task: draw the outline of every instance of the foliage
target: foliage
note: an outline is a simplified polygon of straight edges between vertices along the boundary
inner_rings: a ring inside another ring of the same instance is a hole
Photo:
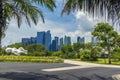
[[[120,48],[120,35],[118,35],[117,39],[116,37],[116,42],[115,42]]]
[[[84,61],[90,60],[90,55],[91,51],[86,49],[84,50],[80,50],[80,58],[83,62]]]
[[[44,23],[44,21],[43,14],[41,10],[36,6],[38,5],[42,5],[49,9],[50,11],[54,11],[53,10],[56,6],[53,0],[48,0],[50,1],[46,0],[41,0],[43,1],[39,0],[19,0],[21,1],[17,0],[13,0],[9,1],[10,0],[7,0],[3,1],[3,7],[2,5],[3,8],[4,16],[6,20],[9,20],[14,17],[16,19],[17,19],[18,24],[19,28],[22,21],[23,16],[27,21],[30,26],[30,20],[36,24],[37,24],[38,20],[39,15],[42,19]],[[34,6],[33,4],[34,2]]]
[[[117,58],[120,62],[120,48],[116,48],[113,50],[112,57],[112,58],[116,60]]]
[[[85,44],[85,49],[91,49],[93,47],[91,42]]]
[[[101,53],[101,49],[102,50],[100,47],[96,46],[91,49],[90,60],[93,61],[97,61],[98,57],[100,57]]]
[[[69,14],[71,14],[69,13],[73,11],[73,12],[77,10],[81,10],[80,11],[82,10],[84,13],[92,15],[93,18],[97,18],[95,17],[100,18],[101,16],[105,17],[106,18],[104,19],[109,20],[109,19],[113,21],[112,22],[114,25],[115,23],[118,24],[120,19],[119,17],[120,17],[119,11],[120,13],[119,5],[120,7],[120,1],[118,0],[66,0],[65,3],[64,7],[62,11],[62,15],[64,13]],[[105,16],[104,15],[105,13]]]
[[[38,52],[42,52],[43,51],[44,53],[45,49],[45,46],[43,45],[33,44],[31,44],[27,46],[27,48],[28,52],[32,52],[31,53],[35,51]]]
[[[10,52],[6,52],[5,49],[1,49],[0,54],[1,55],[14,55],[14,54]]]
[[[68,54],[73,52],[73,49],[71,45],[63,45],[61,48],[61,50],[62,56],[60,57],[65,58],[69,58],[70,55]]]
[[[42,21],[45,22],[44,19],[43,13],[42,10],[37,6],[40,5],[41,5],[47,8],[51,11],[53,11],[56,6],[54,0],[1,0],[0,3],[0,23],[1,21],[0,26],[0,43],[1,45],[1,40],[4,35],[5,37],[5,30],[6,30],[8,26],[7,26],[10,20],[14,18],[14,20],[15,18],[18,25],[19,29],[20,28],[22,21],[26,21],[30,27],[32,25],[29,23],[34,22],[32,23],[37,24],[39,20],[39,17],[41,17]]]
[[[26,49],[26,46],[21,43],[17,43],[13,44],[7,46],[13,48],[17,48],[24,47],[22,48]]]
[[[92,33],[93,36],[97,37],[98,40],[103,44],[105,44],[101,46],[107,47],[107,48],[109,55],[108,56],[109,60],[109,64],[111,64],[111,57],[110,59],[111,55],[111,51],[109,50],[111,50],[111,46],[113,46],[114,42],[114,41],[117,37],[118,35],[116,31],[115,32],[112,26],[111,26],[107,23],[98,23],[95,27],[94,31]]]
[[[83,43],[74,43],[73,46],[73,50],[77,52],[79,52],[80,49],[84,49],[85,48],[85,44]]]
[[[0,62],[33,62],[46,63],[61,63],[64,61],[60,58],[57,58],[57,61],[56,58],[52,57],[42,57],[28,56],[0,56]]]
[[[53,52],[52,55],[53,56],[61,57],[62,55],[60,54],[63,54],[59,51],[57,52]]]

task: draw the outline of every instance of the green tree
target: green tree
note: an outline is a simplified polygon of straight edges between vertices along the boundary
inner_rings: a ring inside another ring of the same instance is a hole
[[[85,50],[80,50],[80,59],[84,61],[86,61],[90,60],[90,55],[91,51],[87,49],[83,49]]]
[[[120,48],[120,35],[118,35],[117,39],[116,37],[116,42],[115,42]]]
[[[52,10],[56,7],[54,1],[55,0],[0,0],[0,43],[1,45],[1,40],[4,34],[5,34],[5,30],[7,29],[7,25],[12,18],[13,20],[13,18],[17,20],[18,26],[19,28],[21,24],[23,19],[26,19],[27,22],[30,26],[31,21],[36,24],[37,24],[39,16],[42,18],[42,19],[44,23],[44,19],[42,11],[38,8],[38,5],[41,5],[47,7],[50,11],[54,11]]]
[[[83,43],[74,43],[73,46],[73,50],[76,55],[77,58],[80,58],[80,52],[79,54],[80,49],[84,49],[85,48],[85,44]]]
[[[119,59],[120,62],[120,48],[115,48],[113,51],[113,57]]]
[[[71,58],[71,55],[75,54],[73,53],[73,49],[71,45],[64,45],[61,47],[61,53],[62,53],[62,56],[63,58]],[[72,57],[74,57],[73,55]],[[71,54],[72,53],[72,54]]]
[[[92,48],[91,51],[90,56],[90,60],[95,61],[97,61],[98,57],[100,57],[101,52],[102,48],[98,46],[96,46]]]
[[[16,43],[14,44],[8,45],[8,47],[15,48],[13,47],[18,48],[22,47],[26,49],[26,46],[21,43]]]
[[[43,45],[33,44],[31,44],[27,46],[27,48],[28,52],[32,52],[36,51],[37,52],[41,52],[45,51],[45,46]]]
[[[91,49],[92,47],[92,43],[90,41],[89,43],[85,43],[85,49]]]
[[[98,40],[104,44],[105,47],[106,45],[109,55],[108,56],[109,60],[109,64],[111,64],[111,45],[112,45],[114,40],[115,40],[118,35],[116,31],[115,32],[112,26],[111,26],[107,23],[98,23],[95,27],[94,31],[92,33],[93,36],[97,37]]]

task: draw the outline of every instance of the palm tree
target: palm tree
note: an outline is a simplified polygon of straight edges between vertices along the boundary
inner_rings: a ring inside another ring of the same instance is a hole
[[[50,10],[51,11],[53,11],[56,6],[54,0],[0,0],[0,43],[1,45],[1,40],[3,36],[4,33],[5,35],[5,30],[6,30],[8,26],[7,25],[12,18],[13,20],[13,18],[17,20],[18,26],[19,28],[21,24],[23,19],[27,19],[26,20],[29,26],[32,21],[34,24],[37,24],[39,16],[41,17],[43,22],[44,22],[44,17],[42,12],[37,6],[39,5],[44,6]]]
[[[81,10],[86,13],[92,14],[93,17],[98,17],[98,18],[102,16],[103,16],[105,17],[107,21],[111,19],[113,23],[113,25],[119,23],[120,23],[120,18],[119,20],[120,14],[120,0],[66,0],[65,5],[62,11],[62,15],[64,13],[68,14],[72,11]]]

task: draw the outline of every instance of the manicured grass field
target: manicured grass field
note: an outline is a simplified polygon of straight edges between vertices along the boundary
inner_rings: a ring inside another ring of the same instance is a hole
[[[101,58],[99,58],[98,61],[85,61],[83,62],[88,62],[97,64],[101,64],[114,65],[120,65],[120,61],[114,59],[110,59],[112,60],[112,64],[108,64],[108,59],[106,58],[107,59]],[[73,59],[71,60],[82,61],[79,59]]]
[[[64,60],[60,58],[50,57],[46,57],[32,56],[0,56],[0,62],[31,62],[44,63],[62,63],[63,61]]]
[[[100,64],[108,64],[109,66],[108,61],[108,59],[100,58],[99,57],[98,61],[91,61],[89,62]],[[113,59],[111,59],[112,63],[111,65],[120,65],[120,61],[116,60],[116,61]]]

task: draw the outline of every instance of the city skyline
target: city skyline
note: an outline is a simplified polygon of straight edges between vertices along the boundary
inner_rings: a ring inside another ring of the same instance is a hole
[[[71,41],[71,36],[64,35],[64,37],[54,36],[54,38],[51,37],[52,35],[49,29],[48,31],[35,32],[37,33],[37,35],[33,37],[34,36],[28,37],[30,38],[25,38],[25,37],[21,39],[21,43],[25,45],[36,44],[40,44],[44,45],[46,50],[57,51],[59,50],[61,46],[66,45],[70,45],[74,43],[74,42]],[[85,38],[83,37],[77,36],[75,44],[76,43],[85,43]]]
[[[16,22],[17,21],[13,19],[8,25],[9,26],[6,32],[6,36],[2,41],[3,43],[2,44],[3,46],[7,46],[7,45],[20,42],[20,40],[22,37],[26,37],[35,36],[35,32],[51,30],[51,32],[53,35],[53,36],[57,35],[55,36],[61,36],[66,35],[70,36],[71,35],[73,43],[74,42],[77,40],[74,40],[76,35],[82,35],[90,39],[86,39],[87,41],[85,42],[88,42],[90,40],[91,34],[90,36],[91,32],[91,31],[93,27],[93,23],[89,18],[85,16],[85,14],[78,12],[74,13],[75,14],[65,15],[61,16],[61,11],[63,7],[63,3],[62,0],[58,0],[56,1],[57,5],[57,8],[53,11],[55,12],[51,12],[47,9],[43,7],[39,7],[43,10],[43,12],[45,19],[45,23],[42,22],[40,18],[39,21],[37,25],[31,24],[31,27],[28,26],[25,22],[24,20],[21,26],[21,28],[18,28]],[[81,20],[82,19],[84,20]]]
[[[39,21],[37,25],[31,24],[31,27],[27,26],[29,25],[25,23],[27,22],[25,21],[24,20],[21,26],[21,28],[19,28],[18,29],[16,20],[12,19],[10,23],[8,24],[8,28],[6,32],[6,35],[4,39],[2,39],[2,44],[3,46],[7,46],[7,45],[20,42],[20,39],[23,37],[28,37],[37,35],[35,33],[35,32],[51,30],[51,33],[54,35],[51,37],[56,36],[61,36],[61,37],[65,35],[71,36],[72,37],[72,41],[75,42],[76,36],[81,35],[82,38],[84,35],[85,39],[86,37],[85,42],[90,42],[91,40],[91,36],[92,38],[91,32],[93,31],[94,27],[94,25],[98,22],[95,22],[99,20],[93,20],[90,16],[86,16],[82,11],[77,11],[74,13],[69,14],[71,15],[65,15],[61,16],[61,11],[63,7],[63,3],[62,0],[58,0],[56,1],[57,5],[56,4],[57,8],[53,11],[55,12],[51,12],[47,9],[43,7],[39,6],[43,11],[43,12],[45,19],[45,23],[42,22],[40,18],[39,17]],[[103,21],[101,20],[100,20],[101,22]]]

